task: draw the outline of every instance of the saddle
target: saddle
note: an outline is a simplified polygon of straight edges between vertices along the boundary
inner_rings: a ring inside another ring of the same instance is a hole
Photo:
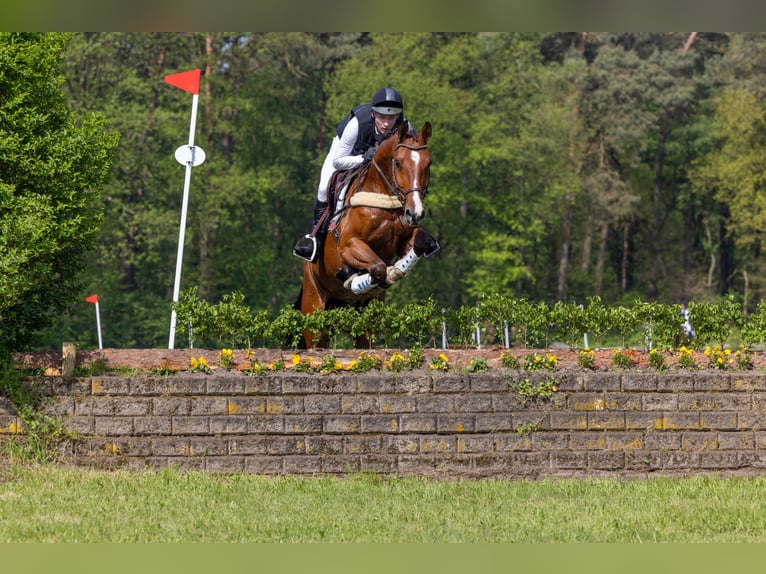
[[[348,199],[349,195],[348,191],[353,183],[356,182],[357,191],[360,189],[370,164],[368,164],[349,170],[337,170],[333,174],[328,185],[328,200],[329,204],[328,208],[329,226],[328,228],[337,243],[339,236],[337,229],[338,222],[349,206]]]

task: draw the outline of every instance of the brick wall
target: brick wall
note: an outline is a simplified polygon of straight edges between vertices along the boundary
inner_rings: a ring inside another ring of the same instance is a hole
[[[358,472],[449,477],[522,477],[675,474],[693,472],[750,473],[766,470],[766,375],[760,372],[678,371],[662,374],[650,372],[577,372],[553,373],[559,384],[551,399],[525,398],[511,388],[513,383],[526,378],[534,383],[551,375],[503,371],[475,374],[428,372],[317,375],[287,372],[254,376],[218,371],[211,375],[191,373],[162,377],[39,378],[33,383],[44,386],[51,403],[45,408],[83,438],[64,445],[64,454],[77,464],[136,469],[169,465],[214,472],[248,472],[268,474],[339,474]],[[0,437],[12,435],[20,426],[11,404],[0,397]]]

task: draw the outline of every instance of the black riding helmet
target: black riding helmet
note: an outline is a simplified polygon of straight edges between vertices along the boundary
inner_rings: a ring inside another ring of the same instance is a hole
[[[376,91],[372,99],[372,111],[386,115],[394,115],[402,113],[404,107],[401,95],[397,90],[389,87],[385,87]]]

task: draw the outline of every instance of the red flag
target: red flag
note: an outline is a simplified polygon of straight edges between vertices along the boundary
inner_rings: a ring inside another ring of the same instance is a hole
[[[191,71],[168,75],[164,78],[166,82],[185,91],[195,94],[199,94],[200,69],[191,70]]]
[[[98,297],[97,293],[86,298],[86,302],[94,303],[98,303]]]

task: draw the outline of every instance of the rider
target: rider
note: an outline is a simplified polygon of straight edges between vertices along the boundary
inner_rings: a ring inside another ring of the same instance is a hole
[[[372,160],[377,146],[395,131],[405,119],[403,113],[403,102],[400,93],[391,87],[385,87],[376,91],[370,103],[356,106],[339,125],[336,133],[322,167],[314,208],[312,231],[297,242],[293,249],[293,254],[313,263],[319,254],[324,234],[327,228],[326,222],[322,225],[322,229],[317,229],[317,224],[328,207],[328,185],[335,170],[350,170]]]

